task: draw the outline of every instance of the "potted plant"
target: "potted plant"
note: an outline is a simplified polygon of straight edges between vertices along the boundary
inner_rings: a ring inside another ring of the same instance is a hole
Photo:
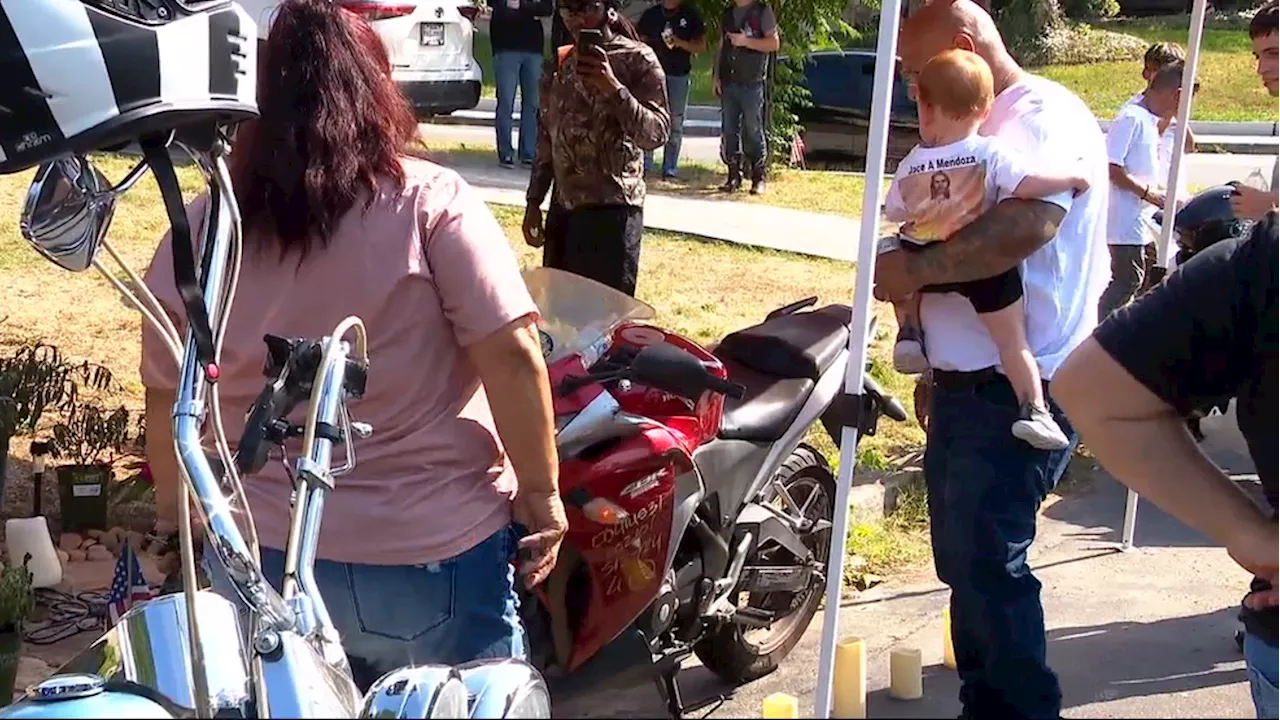
[[[105,529],[110,498],[114,485],[112,481],[114,464],[134,451],[137,436],[131,429],[131,414],[124,406],[109,411],[95,402],[75,403],[64,420],[52,428],[52,456],[71,461],[56,468],[61,506],[61,526],[63,532],[82,532],[89,529]]]
[[[61,408],[74,396],[75,386],[71,379],[71,369],[62,362],[56,347],[38,343],[20,348],[9,357],[0,358],[0,496],[2,496],[10,442],[13,437],[33,432],[46,410]]]
[[[0,707],[8,705],[12,700],[22,652],[23,634],[23,623],[29,614],[34,603],[31,574],[26,567],[29,556],[18,566],[0,569]]]

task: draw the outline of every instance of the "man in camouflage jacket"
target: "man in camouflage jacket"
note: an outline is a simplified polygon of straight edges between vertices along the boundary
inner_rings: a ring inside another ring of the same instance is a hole
[[[582,29],[600,30],[600,45],[570,45],[557,49],[553,67],[544,72],[536,155],[527,195],[524,235],[532,247],[548,242],[543,263],[590,278],[633,295],[638,273],[644,196],[643,153],[664,145],[671,127],[663,71],[652,49],[637,39],[631,25],[603,0],[560,0],[560,14],[575,40]],[[555,238],[544,233],[540,206],[554,180],[558,205],[565,211]]]

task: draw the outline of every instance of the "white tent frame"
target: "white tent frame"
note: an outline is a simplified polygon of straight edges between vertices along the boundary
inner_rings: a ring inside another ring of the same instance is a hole
[[[904,0],[882,0],[880,13],[872,103],[868,134],[861,226],[855,271],[845,392],[861,398],[868,351],[874,274],[880,215],[879,201],[884,180],[893,83],[897,62],[898,34]],[[850,516],[849,500],[856,462],[857,428],[848,426],[842,429],[835,513],[827,567],[825,604],[813,716],[825,720],[831,716],[835,651],[838,639],[842,581]],[[1157,249],[1161,266],[1165,265],[1176,209],[1178,180],[1180,176],[1193,96],[1192,92],[1182,92],[1177,114],[1175,143],[1171,158],[1161,236]],[[1191,89],[1196,72],[1208,0],[1194,0],[1182,87]],[[1122,536],[1122,548],[1132,547],[1138,495],[1129,490]]]

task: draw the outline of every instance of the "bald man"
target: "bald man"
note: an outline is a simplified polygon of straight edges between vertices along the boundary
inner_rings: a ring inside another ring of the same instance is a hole
[[[924,463],[936,572],[951,589],[951,624],[965,718],[1058,718],[1062,702],[1057,677],[1048,667],[1040,584],[1025,562],[1035,532],[1038,507],[1064,469],[1071,450],[1041,451],[1017,440],[1007,429],[1020,417],[1016,395],[1000,368],[997,349],[969,302],[947,285],[996,276],[1018,265],[1023,279],[1028,343],[1046,383],[1072,349],[1088,337],[1096,325],[1098,300],[1110,276],[1106,254],[1107,162],[1103,133],[1085,103],[1060,85],[1024,72],[1009,54],[989,14],[969,0],[934,0],[904,20],[899,47],[908,81],[938,52],[955,48],[977,52],[992,69],[996,99],[979,133],[999,137],[1031,167],[1083,174],[1095,188],[1077,197],[1055,196],[1045,200],[1001,199],[991,210],[947,239],[919,250],[881,254],[876,263],[876,293],[883,300],[921,291],[921,322],[930,370],[925,404],[928,439]],[[1075,435],[1059,408],[1050,410],[1074,443]]]

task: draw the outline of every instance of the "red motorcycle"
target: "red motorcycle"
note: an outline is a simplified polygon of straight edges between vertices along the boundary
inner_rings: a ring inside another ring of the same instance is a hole
[[[711,352],[680,336],[641,321],[654,317],[652,307],[601,284],[559,271],[539,267],[526,273],[525,280],[542,314],[539,330],[554,396],[561,489],[570,524],[557,566],[547,581],[521,603],[535,665],[543,671],[554,695],[632,686],[648,678],[655,681],[673,718],[686,711],[675,679],[682,661],[692,653],[721,678],[736,685],[772,672],[805,632],[822,599],[835,498],[835,478],[822,455],[801,441],[817,421],[836,439],[845,423],[859,424],[859,436],[873,434],[880,414],[904,422],[907,411],[868,377],[860,409],[843,392],[851,308],[836,304],[811,311],[815,297],[773,311],[762,323],[727,335]]]

